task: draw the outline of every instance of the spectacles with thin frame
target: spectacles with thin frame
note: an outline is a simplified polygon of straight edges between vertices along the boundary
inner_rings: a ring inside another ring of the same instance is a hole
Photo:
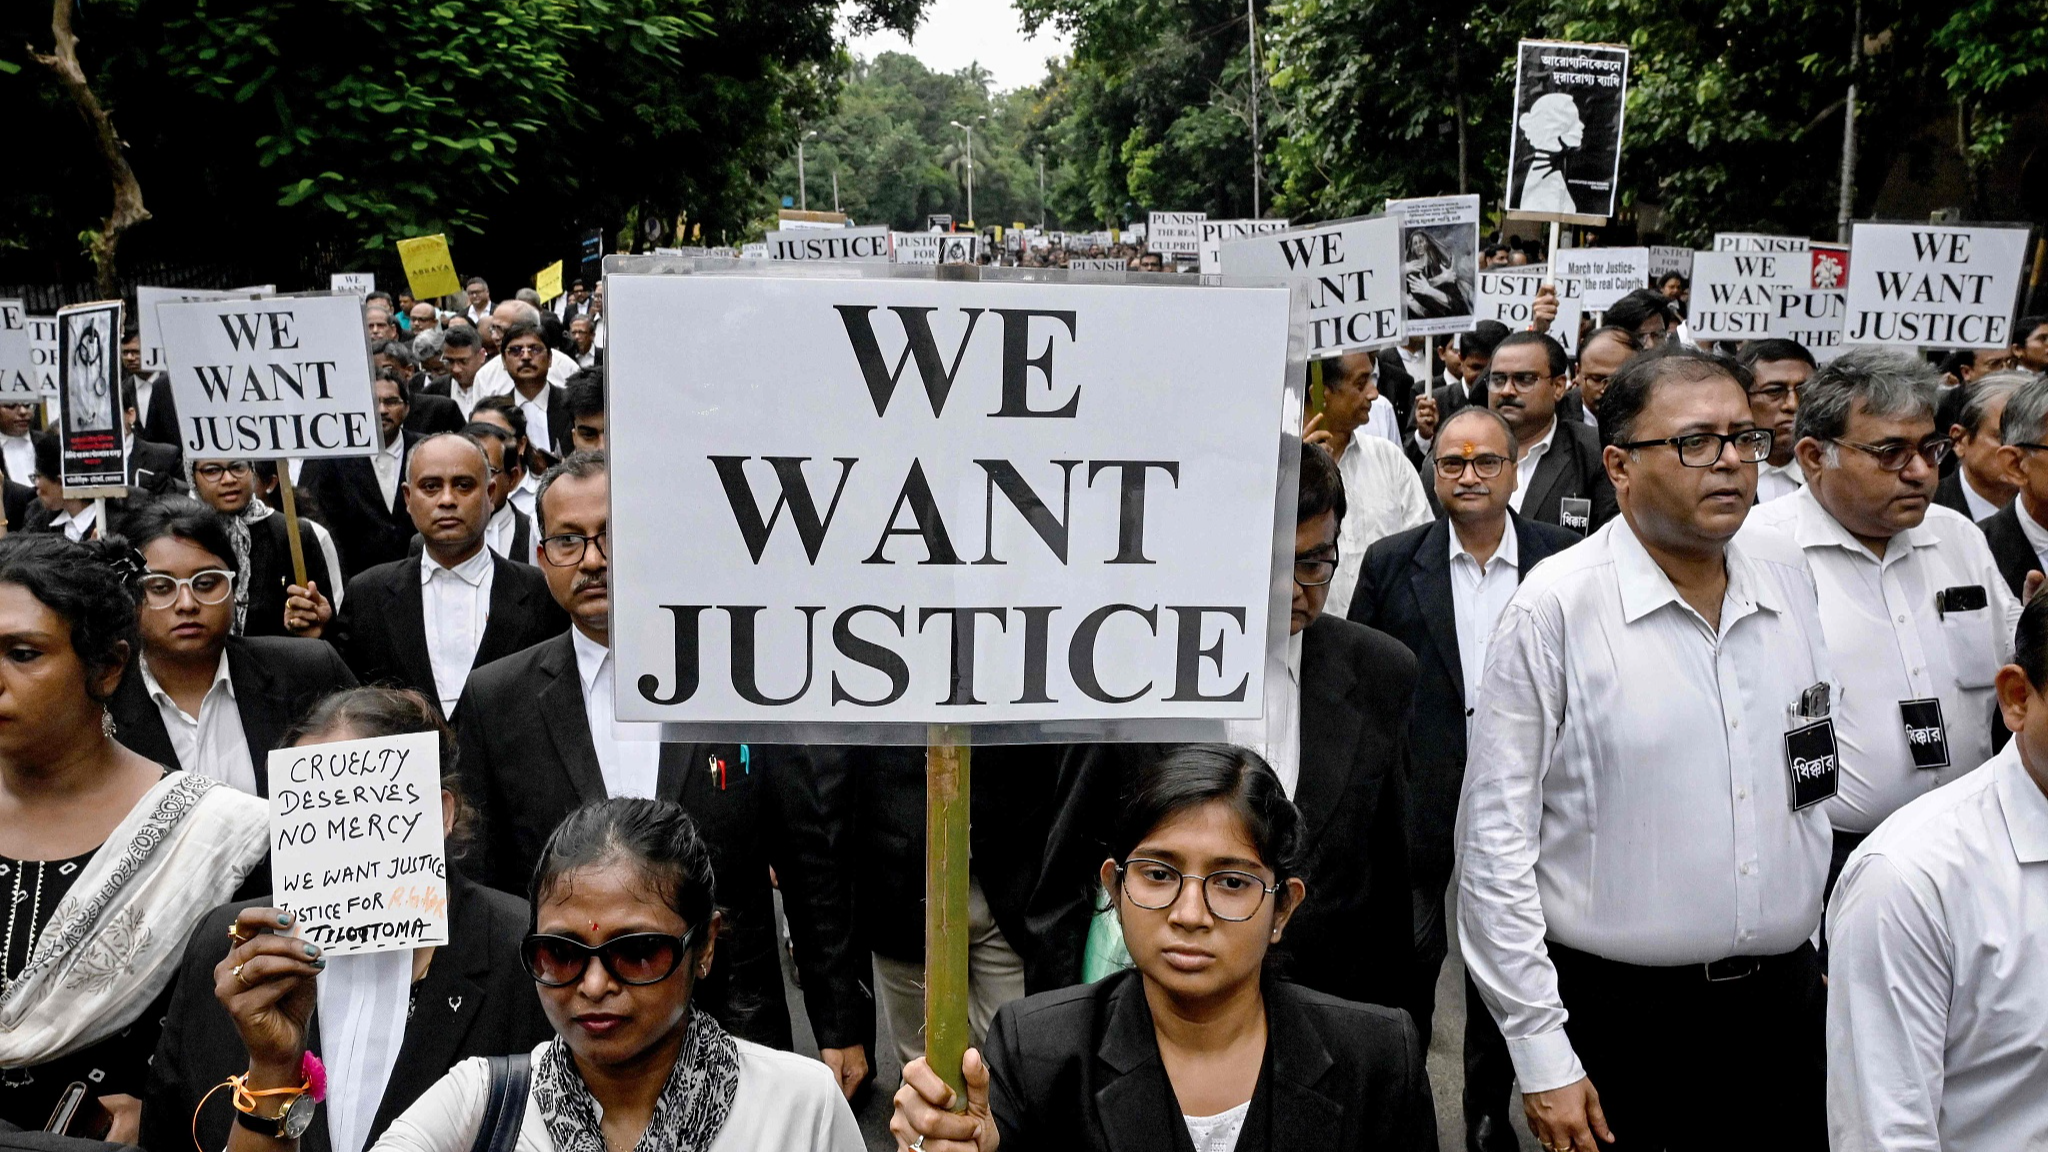
[[[618,936],[597,945],[589,945],[568,936],[535,933],[523,939],[519,957],[534,982],[546,987],[567,987],[582,981],[591,960],[596,959],[613,978],[626,985],[643,986],[663,982],[679,968],[697,929],[693,927],[680,935],[652,932],[634,933]]]
[[[1753,398],[1762,398],[1775,405],[1782,406],[1788,397],[1797,398],[1801,385],[1793,385],[1780,384],[1754,388],[1749,395]]]
[[[1758,463],[1768,458],[1774,438],[1773,430],[1765,428],[1753,428],[1734,433],[1697,432],[1673,437],[1618,443],[1614,446],[1631,452],[1650,447],[1671,446],[1678,451],[1680,462],[1687,467],[1706,468],[1715,466],[1729,445],[1735,445],[1737,462],[1748,464]]]
[[[542,555],[549,563],[559,567],[570,567],[582,563],[589,546],[594,543],[603,557],[608,561],[608,550],[603,542],[608,536],[608,530],[591,535],[565,534],[552,535],[541,540]]]
[[[1938,468],[1954,446],[1952,440],[1946,437],[1938,437],[1916,443],[1908,441],[1894,441],[1873,445],[1833,437],[1830,442],[1857,449],[1874,457],[1880,469],[1887,472],[1902,472],[1916,455],[1932,468]]]
[[[1165,862],[1135,857],[1119,866],[1117,872],[1124,895],[1137,907],[1149,910],[1164,910],[1177,902],[1187,880],[1199,880],[1206,910],[1215,918],[1230,922],[1244,922],[1256,915],[1266,896],[1279,890],[1280,884],[1267,885],[1261,876],[1241,870],[1221,870],[1205,875],[1187,874]]]
[[[217,605],[227,600],[233,593],[234,573],[225,570],[209,569],[194,573],[191,577],[180,578],[161,573],[150,573],[141,578],[140,584],[145,606],[151,609],[164,610],[174,607],[180,598],[181,590],[189,590],[195,603],[205,606]]]
[[[546,346],[529,344],[509,347],[504,350],[505,356],[527,359],[540,357],[547,352]]]
[[[1495,479],[1501,474],[1508,459],[1502,455],[1488,453],[1470,457],[1456,456],[1437,456],[1435,467],[1438,474],[1445,479],[1455,480],[1463,476],[1468,468],[1482,479]]]

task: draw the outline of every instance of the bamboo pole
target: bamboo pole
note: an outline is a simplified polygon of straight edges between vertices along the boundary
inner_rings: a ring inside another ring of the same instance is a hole
[[[280,459],[277,463],[278,478],[280,482],[283,507],[286,523],[288,543],[295,584],[304,588],[307,583],[307,572],[292,480],[288,460]],[[323,590],[323,593],[331,594],[331,590]]]
[[[970,1040],[968,1014],[970,749],[963,726],[934,724],[928,728],[927,793],[925,988],[925,1054],[928,1065],[954,1090],[956,1110],[964,1110],[967,1097],[961,1063]]]

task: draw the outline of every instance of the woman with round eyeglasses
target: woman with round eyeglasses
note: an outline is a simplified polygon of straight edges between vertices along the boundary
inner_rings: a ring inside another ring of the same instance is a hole
[[[234,596],[234,631],[236,635],[281,636],[289,634],[285,624],[286,586],[294,582],[285,518],[258,497],[256,470],[249,460],[188,459],[187,466],[194,496],[221,515],[230,537],[237,578]],[[301,520],[299,530],[308,579],[322,589],[333,586],[323,548],[307,522]]]
[[[1405,1012],[1344,1001],[1289,984],[1267,970],[1267,958],[1307,893],[1297,871],[1301,820],[1271,768],[1252,751],[1230,745],[1179,747],[1143,770],[1119,818],[1099,879],[1110,894],[1134,968],[1095,983],[1029,997],[998,1010],[983,1051],[969,1050],[964,1061],[965,1111],[950,1111],[956,1096],[922,1058],[907,1066],[890,1127],[900,1148],[926,1152],[992,1152],[1001,1146],[1116,1151],[1190,1145],[1198,1152],[1263,1152],[1268,1149],[1433,1151],[1437,1146],[1433,1106],[1417,1033]]]
[[[127,747],[158,762],[215,779],[252,794],[265,795],[263,761],[295,718],[327,694],[354,686],[357,680],[332,646],[321,640],[233,635],[233,596],[238,566],[228,530],[220,516],[194,500],[174,498],[147,505],[130,515],[126,529],[146,568],[138,579],[141,655],[128,668],[109,705],[117,738]]]
[[[693,1000],[693,991],[712,968],[720,926],[709,848],[681,805],[648,799],[614,798],[573,811],[551,836],[533,876],[534,931],[522,943],[521,955],[555,1035],[531,1051],[526,1095],[506,1102],[517,1113],[516,1152],[864,1152],[865,1144],[829,1069],[818,1061],[733,1038]],[[278,986],[277,995],[236,994],[230,1001],[257,1081],[297,1087],[304,1032],[277,1021],[292,1008],[281,1000],[321,971],[292,938],[265,933],[228,958],[260,969],[260,981]],[[494,1077],[485,1059],[472,1058],[456,1065],[376,1138],[370,1152],[470,1152],[485,1121]],[[276,1152],[296,1148],[297,1138],[237,1125],[231,1132],[226,1152]]]

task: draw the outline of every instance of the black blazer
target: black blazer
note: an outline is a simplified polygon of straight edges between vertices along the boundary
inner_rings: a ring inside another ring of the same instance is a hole
[[[1005,1148],[1023,1152],[1060,1149],[1125,1152],[1184,1152],[1193,1148],[1159,1050],[1152,1016],[1138,974],[1126,971],[1099,982],[1027,997],[998,1009],[983,1050],[990,1072],[990,1107]],[[1420,1041],[1410,1019],[1385,1009],[1346,1001],[1270,978],[1263,984],[1269,1032],[1265,1060],[1237,1146],[1240,1152],[1315,1150],[1322,1152],[1433,1152],[1438,1147],[1434,1108]]]
[[[250,568],[249,605],[244,621],[244,635],[281,637],[289,635],[284,623],[286,589],[293,581],[287,518],[278,513],[250,525]],[[327,567],[326,554],[308,523],[302,519],[299,524],[300,542],[308,578],[317,582],[322,590],[329,592],[336,586]]]
[[[745,1039],[786,1049],[793,1043],[768,875],[774,865],[794,939],[807,1008],[821,1045],[839,1048],[872,1041],[873,1005],[865,986],[871,969],[846,938],[849,917],[844,909],[821,919],[813,910],[824,889],[786,849],[788,836],[809,830],[782,817],[782,777],[807,771],[801,748],[759,745],[663,743],[656,793],[687,808],[711,847],[720,902],[732,934],[721,942],[712,977],[701,987],[722,1024]],[[461,769],[468,798],[478,812],[474,876],[496,888],[524,892],[547,838],[568,812],[608,796],[588,726],[572,636],[564,634],[474,670],[457,709]],[[828,949],[813,948],[821,922],[839,933]]]
[[[266,753],[279,747],[286,729],[320,699],[331,693],[356,686],[357,681],[333,647],[324,641],[289,637],[230,637],[225,650],[235,701],[255,770],[259,795],[267,795]],[[189,770],[178,760],[161,715],[146,691],[137,661],[130,661],[108,706],[116,724],[116,739],[130,750],[161,764]]]
[[[2026,577],[2030,572],[2042,569],[2043,565],[2026,537],[2018,519],[2018,509],[2023,496],[2017,496],[2003,510],[1979,523],[2001,572],[2015,597],[2023,595]]]
[[[0,500],[4,500],[4,514],[6,526],[9,531],[21,531],[31,514],[42,507],[32,487],[7,479],[0,483]]]
[[[414,1006],[395,1063],[367,1137],[371,1141],[456,1063],[470,1057],[526,1052],[553,1034],[531,980],[518,961],[519,944],[530,927],[530,911],[525,899],[486,889],[451,872],[449,884],[449,944],[438,949],[425,977],[414,987]],[[227,929],[242,908],[268,906],[268,898],[214,908],[191,932],[172,992],[164,1031],[151,1064],[143,1118],[143,1145],[155,1152],[191,1148],[194,1112],[206,1091],[247,1068],[248,1057],[230,1017],[214,996],[214,968],[229,952]],[[226,1092],[219,1092],[199,1114],[199,1140],[205,1148],[225,1148],[234,1116]],[[300,1141],[301,1152],[333,1152],[323,1111]],[[318,1008],[310,1021],[309,1050],[320,1051]]]
[[[358,574],[348,582],[343,612],[332,626],[336,643],[358,677],[366,684],[386,684],[418,690],[439,710],[438,696],[426,638],[419,558],[409,555]],[[514,563],[491,553],[493,572],[487,623],[471,670],[566,632],[569,618],[552,598],[543,575],[535,565]]]
[[[573,423],[566,407],[566,388],[550,383],[542,394],[546,397],[547,427],[554,456],[565,457],[570,454],[570,430]],[[521,402],[524,398],[516,389],[510,394],[515,403]]]
[[[1377,390],[1389,400],[1395,412],[1397,429],[1404,440],[1413,430],[1413,409],[1417,391],[1417,384],[1408,371],[1397,347],[1388,347],[1375,354]]]
[[[467,423],[455,402],[446,396],[425,391],[424,387],[412,391],[409,400],[410,411],[403,425],[405,431],[417,434],[420,438],[444,432],[459,432]]]
[[[1603,463],[1599,433],[1575,419],[1569,421],[1559,416],[1550,448],[1541,456],[1521,506],[1524,519],[1562,527],[1561,503],[1566,497],[1590,500],[1591,524],[1584,528],[1571,528],[1582,537],[1588,535],[1618,514],[1618,503]]]
[[[1368,549],[1348,614],[1350,620],[1387,632],[1416,655],[1418,674],[1414,708],[1409,730],[1414,772],[1408,825],[1411,869],[1418,886],[1433,886],[1449,880],[1453,863],[1452,833],[1462,788],[1466,755],[1466,705],[1449,560],[1452,526],[1446,518],[1378,540]],[[1579,534],[1553,525],[1529,521],[1509,511],[1517,540],[1518,578],[1524,578],[1539,561],[1580,541]]]
[[[174,390],[167,373],[158,372],[155,377],[147,410],[139,412],[134,437],[171,448],[174,455],[174,471],[182,467],[182,448]]]
[[[1290,923],[1281,946],[1282,973],[1292,981],[1344,999],[1406,1008],[1416,993],[1412,898],[1406,830],[1410,767],[1409,716],[1417,678],[1416,658],[1396,640],[1375,630],[1326,614],[1304,630],[1300,683],[1300,775],[1293,799],[1302,816],[1302,858],[1308,898]],[[1036,954],[1026,954],[1028,986],[1035,992],[1077,981],[1099,868],[1108,855],[1109,829],[1126,783],[1145,759],[1162,753],[1159,745],[1080,745],[1062,761],[1058,801],[1041,881],[1032,897],[1029,919]]]
[[[137,437],[130,440],[127,481],[131,488],[139,489],[153,496],[184,494],[189,491],[183,476],[181,453],[176,446],[157,443]],[[166,389],[170,386],[166,383],[159,386]]]
[[[1934,504],[1947,507],[1974,521],[1975,518],[1962,489],[1963,479],[1960,470],[1945,476],[1939,481],[1933,500]]]
[[[388,506],[384,504],[371,458],[336,458],[309,460],[300,473],[300,483],[319,506],[322,521],[335,540],[343,568],[342,579],[351,579],[368,569],[403,557],[415,529],[403,502],[402,483]],[[402,431],[401,474],[419,435],[409,431]]]

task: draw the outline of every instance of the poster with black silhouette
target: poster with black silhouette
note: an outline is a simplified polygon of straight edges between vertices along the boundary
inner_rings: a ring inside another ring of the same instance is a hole
[[[124,306],[118,300],[67,307],[57,313],[58,328],[61,482],[65,497],[81,499],[126,493],[126,433],[120,401],[118,368]]]
[[[1618,174],[1628,76],[1628,50],[1623,46],[1546,41],[1521,41],[1518,54],[1514,121],[1510,130],[1508,218],[1602,225],[1618,208]]]

